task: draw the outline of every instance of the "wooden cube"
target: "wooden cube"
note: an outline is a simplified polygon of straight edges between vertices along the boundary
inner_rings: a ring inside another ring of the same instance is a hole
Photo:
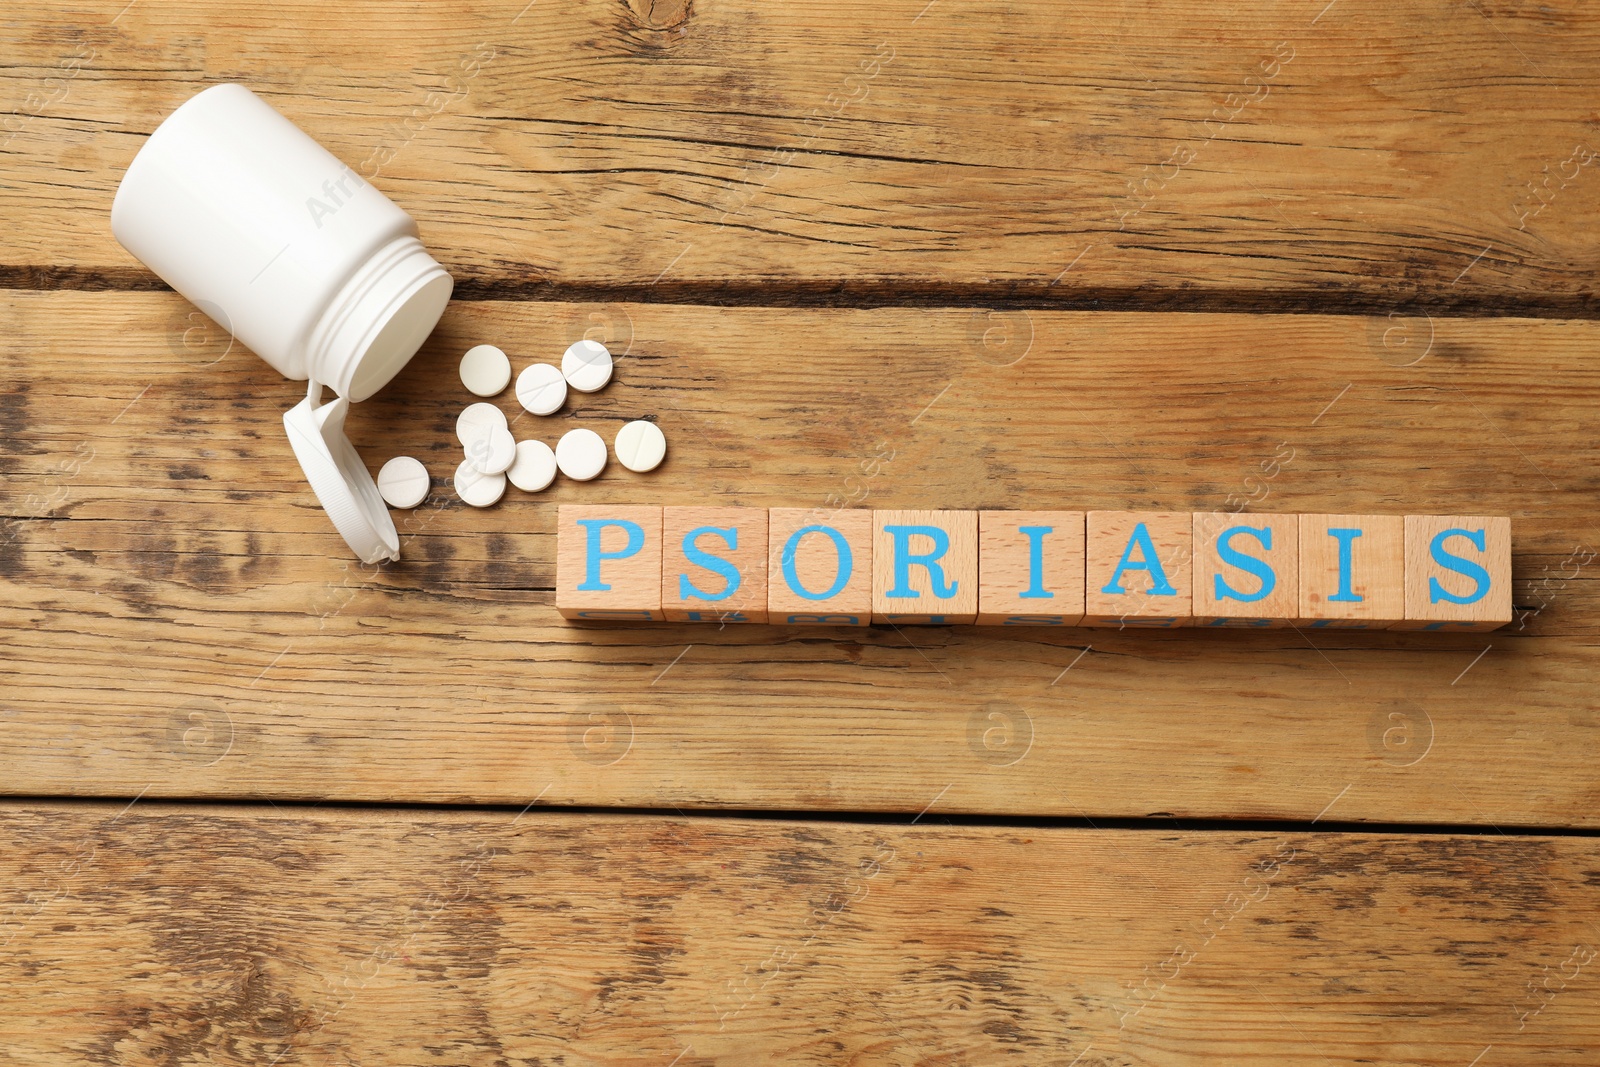
[[[1318,629],[1385,629],[1405,619],[1405,549],[1403,516],[1306,514],[1299,516],[1300,546],[1300,590],[1297,626]]]
[[[661,604],[666,620],[676,622],[765,623],[768,617],[767,596],[768,513],[766,508],[728,507],[668,507],[662,509],[662,533]]]
[[[873,623],[916,624],[972,623],[976,618],[978,599],[977,511],[890,510],[873,512]]]
[[[1398,630],[1493,630],[1511,621],[1512,609],[1510,574],[1510,523],[1508,517],[1428,516],[1405,516],[1405,620],[1390,628]]]
[[[661,620],[662,508],[653,506],[563,504],[558,507],[556,602],[559,613],[569,619],[622,620]]]
[[[1176,628],[1190,624],[1192,613],[1191,565],[1193,513],[1091,511],[1086,514],[1086,569],[1084,626]]]
[[[1213,627],[1287,627],[1298,615],[1299,566],[1298,561],[1299,524],[1297,516],[1226,513],[1194,513],[1193,518],[1193,625]]]
[[[769,510],[768,585],[769,621],[776,624],[868,626],[872,620],[872,511],[864,509],[852,510],[775,508]]]
[[[979,516],[979,603],[976,621],[979,625],[1035,625],[1076,626],[1084,615],[1084,512],[1062,511],[980,511]]]

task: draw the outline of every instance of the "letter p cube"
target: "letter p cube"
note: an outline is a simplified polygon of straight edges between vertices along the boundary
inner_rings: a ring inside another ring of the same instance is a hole
[[[556,605],[562,617],[579,620],[642,621],[661,620],[662,507],[649,506],[561,505],[558,510]]]

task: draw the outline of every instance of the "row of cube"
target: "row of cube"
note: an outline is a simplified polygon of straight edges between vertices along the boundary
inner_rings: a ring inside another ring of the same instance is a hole
[[[1292,515],[1100,511],[960,511],[562,505],[558,511],[557,609],[568,619],[841,625],[940,624],[1143,627],[1220,626],[1489,631],[1512,620],[1509,518],[1472,516]]]

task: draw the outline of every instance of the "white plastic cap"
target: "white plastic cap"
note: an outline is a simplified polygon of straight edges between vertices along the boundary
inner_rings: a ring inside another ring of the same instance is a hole
[[[321,404],[322,386],[313,380],[307,398],[283,415],[286,432],[296,456],[319,501],[346,542],[362,561],[368,563],[399,559],[399,541],[395,525],[373,479],[342,429],[350,402],[342,396],[327,404]]]

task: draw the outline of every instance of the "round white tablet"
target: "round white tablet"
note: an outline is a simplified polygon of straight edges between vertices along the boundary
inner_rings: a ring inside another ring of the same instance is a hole
[[[468,390],[478,396],[489,397],[497,395],[505,389],[511,378],[511,367],[509,359],[501,349],[492,345],[478,345],[467,351],[461,361],[459,369],[461,380]]]
[[[470,460],[465,460],[455,469],[454,484],[457,494],[465,503],[475,507],[488,507],[499,501],[505,492],[506,479],[503,474],[483,474],[474,469]]]
[[[506,428],[508,424],[505,416],[496,405],[484,402],[479,402],[470,405],[461,412],[456,422],[456,436],[464,448],[470,448],[474,441],[486,436],[495,428]]]
[[[604,440],[592,430],[580,428],[568,432],[558,442],[554,454],[561,473],[574,480],[583,481],[591,480],[600,474],[606,464],[607,452]]]
[[[502,427],[495,427],[466,447],[466,454],[474,469],[483,474],[501,474],[515,461],[516,443],[509,429]]]
[[[517,378],[516,393],[519,402],[526,411],[538,415],[549,415],[558,410],[565,401],[567,392],[567,382],[561,371],[552,365],[538,362],[526,368]]]
[[[505,473],[508,480],[519,489],[529,492],[540,492],[553,482],[557,472],[556,456],[552,449],[542,441],[527,440],[516,443],[516,459]]]
[[[619,429],[614,442],[615,455],[625,468],[637,472],[647,472],[656,468],[663,460],[667,448],[663,433],[655,423],[642,420],[627,422]]]
[[[604,387],[612,377],[613,361],[608,349],[598,342],[586,339],[573,343],[563,355],[561,369],[566,380],[572,388],[582,392],[594,392]]]
[[[406,509],[415,507],[425,499],[430,487],[429,476],[423,464],[413,457],[400,456],[388,460],[380,470],[377,479],[377,485],[384,500],[392,507]]]

